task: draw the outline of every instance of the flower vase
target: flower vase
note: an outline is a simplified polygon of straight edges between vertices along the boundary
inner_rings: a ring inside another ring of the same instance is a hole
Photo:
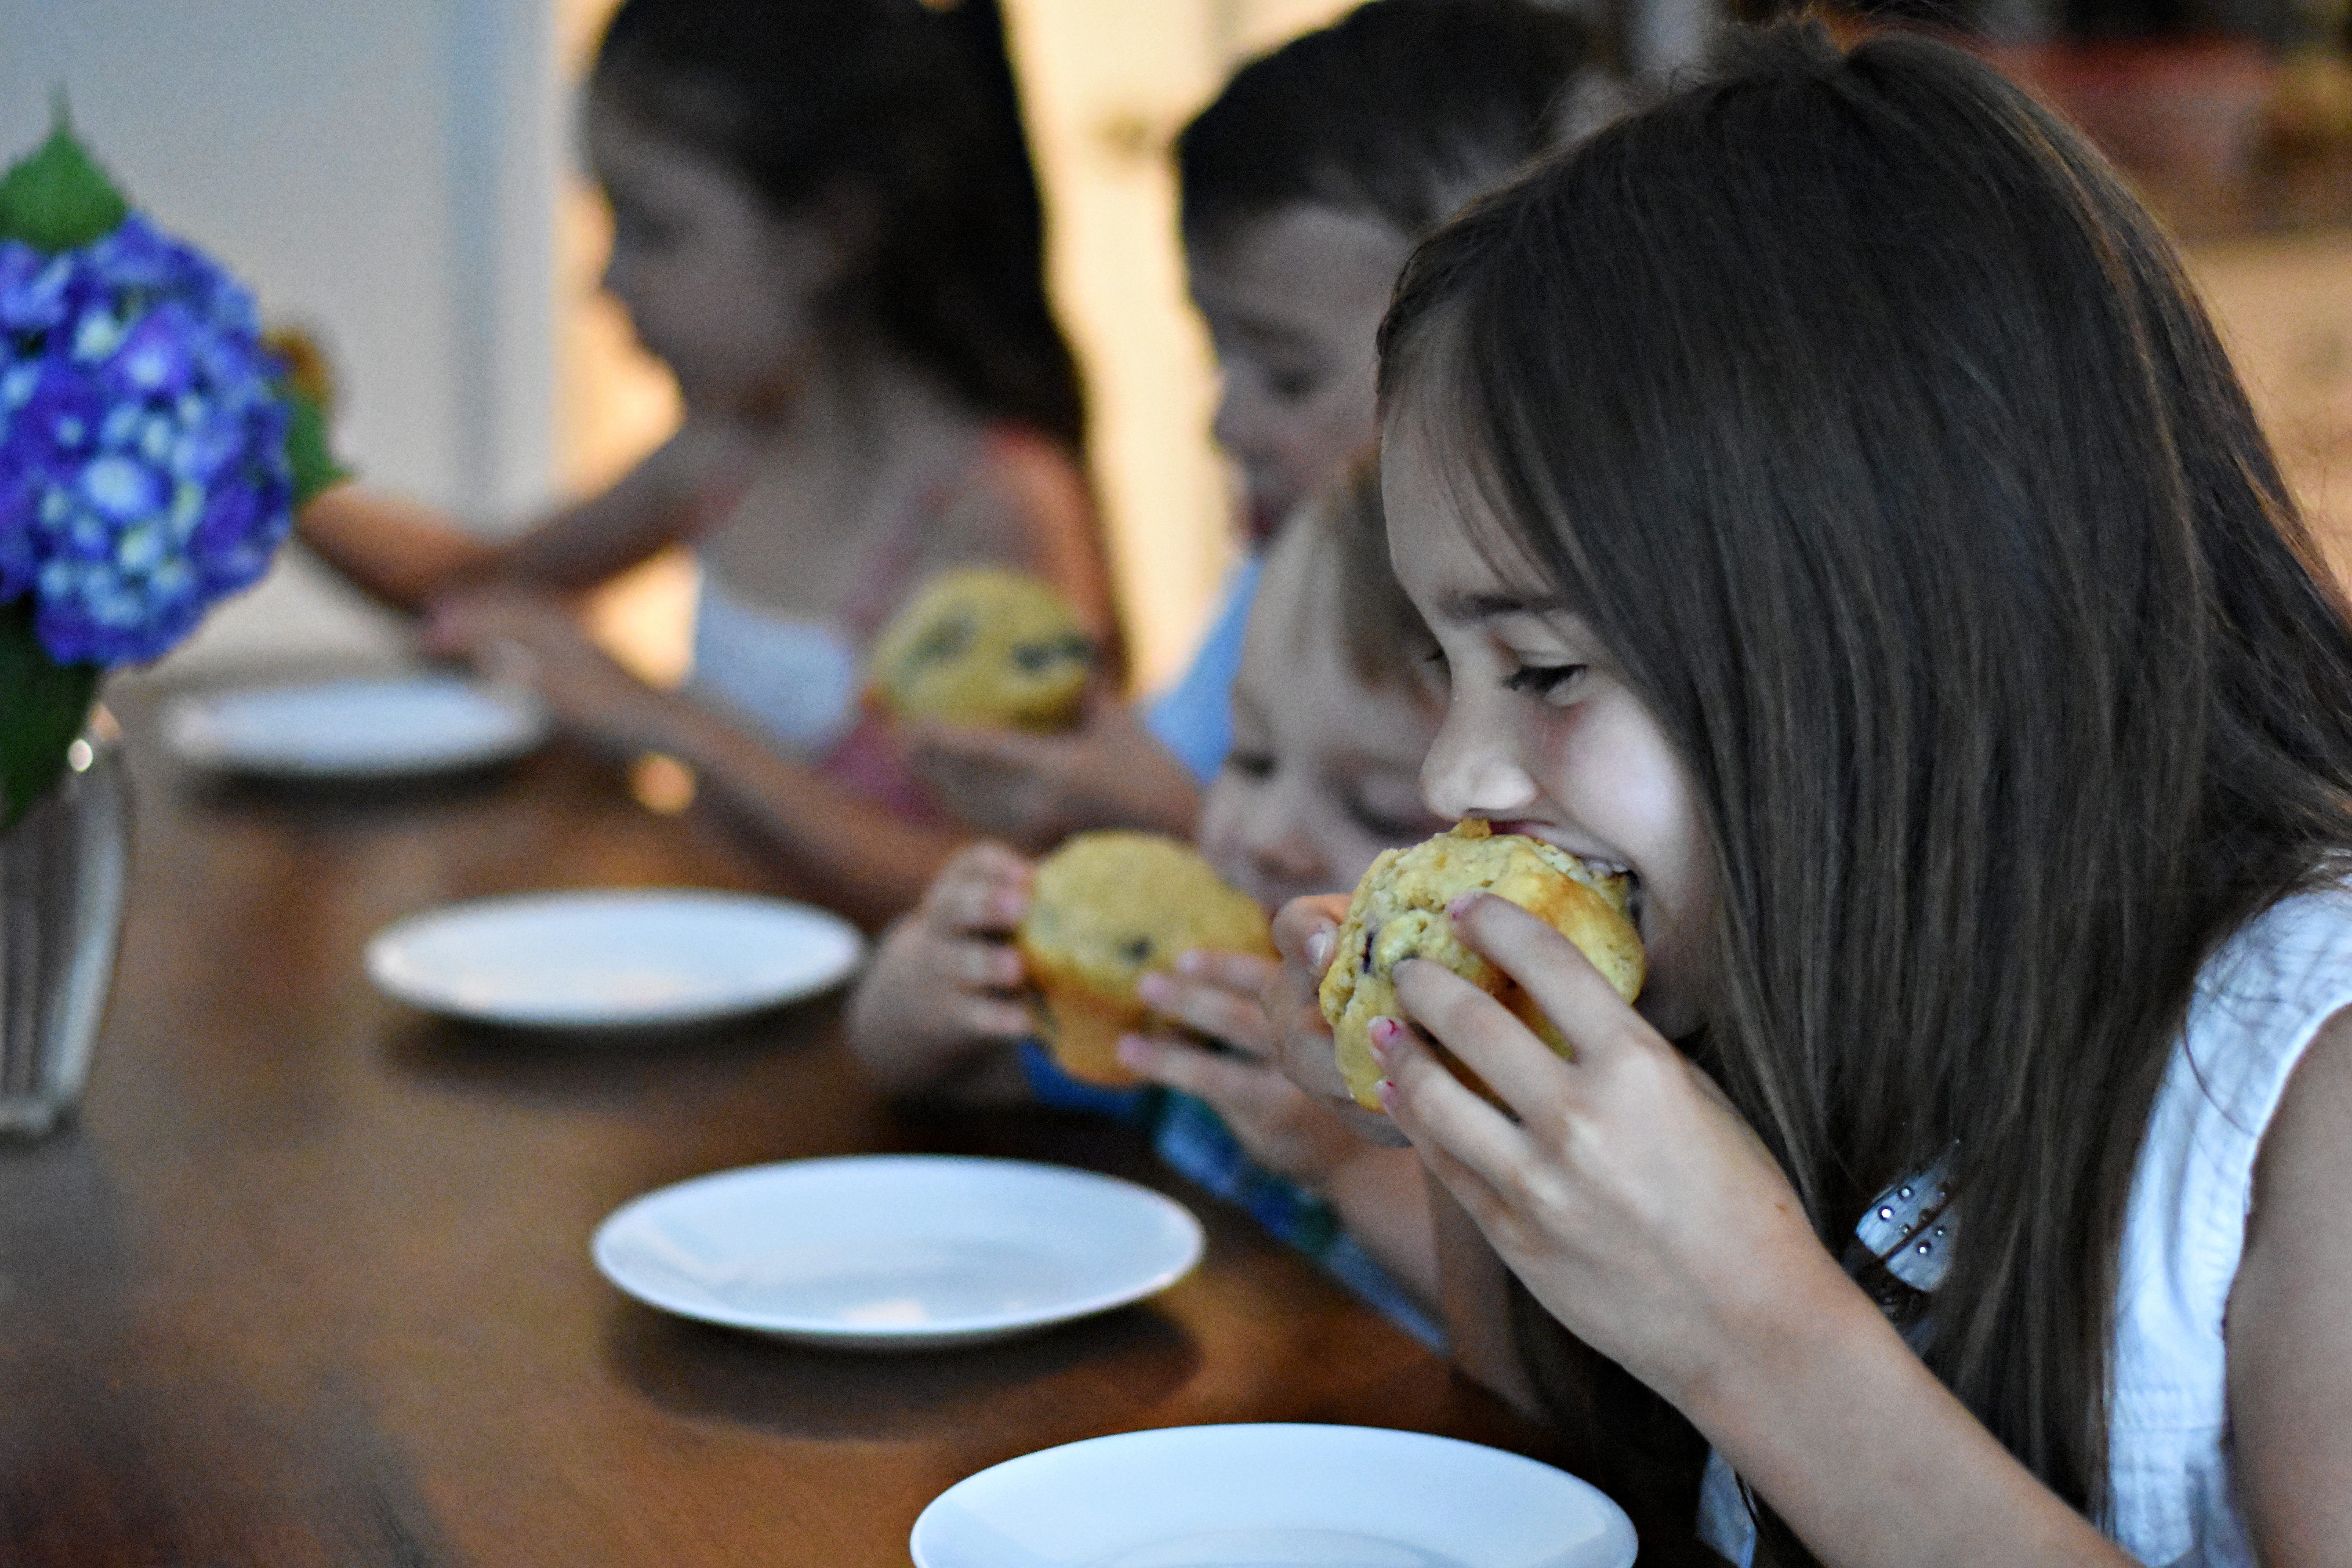
[[[0,837],[0,1135],[38,1136],[52,1131],[79,1103],[111,981],[125,902],[130,835],[129,791],[116,727],[101,708],[68,750],[68,764],[56,787]]]

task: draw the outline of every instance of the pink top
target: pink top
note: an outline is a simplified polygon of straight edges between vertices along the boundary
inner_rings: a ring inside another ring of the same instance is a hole
[[[1009,462],[1034,462],[1040,454],[1066,466],[1069,458],[1049,440],[1017,425],[990,426],[971,463],[959,474],[932,487],[901,523],[873,541],[853,578],[857,586],[833,616],[822,621],[780,615],[735,595],[706,568],[695,626],[693,688],[747,716],[784,750],[825,777],[915,823],[941,820],[940,805],[912,770],[890,720],[862,701],[864,650],[914,585],[932,526],[974,484]]]

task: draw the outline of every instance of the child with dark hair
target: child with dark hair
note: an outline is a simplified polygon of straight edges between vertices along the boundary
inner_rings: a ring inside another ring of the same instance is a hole
[[[1106,699],[1075,733],[1043,737],[930,725],[927,774],[968,819],[1029,848],[1042,848],[1081,828],[1137,824],[1185,832],[1197,805],[1197,783],[1215,776],[1232,732],[1229,697],[1261,549],[1292,510],[1318,495],[1374,445],[1373,335],[1398,271],[1414,241],[1468,199],[1614,111],[1618,97],[1589,31],[1570,16],[1531,0],[1370,0],[1328,26],[1302,36],[1245,64],[1180,135],[1176,151],[1183,242],[1193,299],[1208,328],[1223,383],[1213,431],[1237,469],[1249,558],[1236,573],[1190,668],[1141,718]]]
[[[585,141],[615,220],[605,283],[627,309],[639,339],[676,374],[688,412],[678,433],[608,491],[558,512],[509,544],[488,545],[432,514],[347,486],[322,496],[300,520],[305,540],[380,598],[425,615],[428,646],[523,667],[561,717],[593,738],[679,757],[774,843],[793,879],[864,917],[881,918],[908,905],[963,836],[936,813],[886,729],[857,704],[862,646],[907,591],[940,566],[982,560],[1034,571],[1063,589],[1116,660],[1118,642],[1101,540],[1082,467],[1083,408],[1075,366],[1044,292],[1040,205],[994,0],[935,6],[897,0],[625,0],[609,23],[586,91]],[[690,684],[673,693],[640,683],[588,644],[563,600],[681,541],[696,548],[702,572]]]
[[[1813,28],[1767,34],[1734,68],[1615,127],[1461,217],[1417,252],[1382,333],[1383,485],[1392,559],[1445,658],[1450,705],[1422,775],[1432,808],[1536,836],[1630,878],[1651,979],[1631,1008],[1549,928],[1487,897],[1456,901],[1455,929],[1526,987],[1574,1048],[1565,1060],[1487,996],[1429,963],[1399,965],[1400,1017],[1373,1026],[1383,1104],[1520,1289],[1516,1366],[1499,1312],[1456,1320],[1456,1348],[1589,1435],[1628,1483],[1686,1452],[1704,1536],[1735,1562],[2343,1563],[2352,1534],[2352,1220],[2337,1183],[2352,1118],[2352,627],[2171,247],[2095,153],[1985,66],[1931,40],[1889,36],[1843,53]],[[1270,998],[1294,1077],[1341,1094],[1310,998],[1336,910],[1307,900],[1278,921],[1285,976]],[[1447,1073],[1429,1039],[1477,1072],[1500,1109]]]

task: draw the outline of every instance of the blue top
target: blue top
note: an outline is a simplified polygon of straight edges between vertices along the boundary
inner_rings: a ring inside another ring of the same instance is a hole
[[[1220,772],[1232,742],[1232,686],[1241,662],[1245,626],[1260,574],[1261,560],[1254,555],[1240,562],[1228,575],[1216,615],[1191,662],[1178,680],[1151,701],[1144,715],[1145,727],[1205,785]]]
[[[1327,1202],[1254,1163],[1213,1108],[1192,1097],[1151,1083],[1121,1089],[1103,1088],[1071,1078],[1060,1069],[1040,1041],[1024,1040],[1018,1053],[1024,1078],[1038,1101],[1055,1108],[1103,1114],[1146,1128],[1161,1162],[1219,1198],[1241,1207],[1270,1232],[1314,1259],[1342,1284],[1427,1346],[1444,1352],[1444,1331],[1340,1224]]]
[[[1444,1332],[1340,1226],[1326,1202],[1253,1163],[1214,1110],[1198,1100],[1151,1085],[1106,1089],[1063,1074],[1041,1044],[1031,1039],[1021,1046],[1020,1061],[1031,1092],[1044,1104],[1116,1117],[1148,1128],[1161,1161],[1218,1197],[1244,1208],[1269,1230],[1313,1258],[1338,1279],[1423,1342],[1442,1351]],[[1150,703],[1144,716],[1146,728],[1206,785],[1221,770],[1233,739],[1232,685],[1241,662],[1244,630],[1260,574],[1261,559],[1252,556],[1239,563],[1226,579],[1219,608],[1191,663],[1176,682]]]

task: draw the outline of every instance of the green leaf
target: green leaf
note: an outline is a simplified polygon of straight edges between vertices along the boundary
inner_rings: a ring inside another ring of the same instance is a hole
[[[327,418],[315,400],[290,382],[281,381],[277,389],[289,412],[289,419],[285,450],[292,471],[296,511],[323,489],[353,477],[353,471],[337,459],[332,451]]]
[[[13,826],[54,785],[65,768],[68,747],[88,721],[101,669],[95,664],[59,665],[50,659],[35,637],[32,595],[0,607],[0,832]]]
[[[16,163],[0,181],[0,239],[16,239],[50,255],[89,245],[112,233],[129,214],[129,203],[74,136],[61,94],[49,136],[36,152]]]

